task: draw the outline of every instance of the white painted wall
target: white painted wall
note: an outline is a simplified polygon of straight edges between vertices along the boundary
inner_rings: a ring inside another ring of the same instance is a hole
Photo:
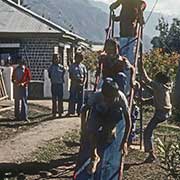
[[[8,96],[10,100],[13,100],[13,86],[12,79],[13,67],[6,67],[0,66],[0,70],[1,69],[3,70],[2,74],[3,74],[4,81],[7,93]]]
[[[50,98],[51,96],[51,84],[50,80],[48,76],[48,71],[46,70],[44,70],[44,88],[43,86],[44,92],[44,97],[46,98]]]

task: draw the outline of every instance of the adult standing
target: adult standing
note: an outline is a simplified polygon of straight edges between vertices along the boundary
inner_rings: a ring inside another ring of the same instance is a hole
[[[87,78],[87,71],[86,67],[82,62],[84,57],[83,56],[82,52],[76,52],[75,57],[75,61],[69,68],[69,76],[71,80],[70,92],[69,105],[68,111],[68,115],[74,115],[76,110],[76,112],[78,115],[80,115],[80,111],[84,100],[84,88]],[[77,107],[76,109],[76,105],[77,103]]]
[[[12,77],[12,81],[14,84],[14,90],[15,108],[15,117],[18,121],[19,120],[29,121],[28,116],[27,118],[28,110],[27,98],[28,96],[28,85],[31,79],[31,73],[29,68],[25,66],[25,61],[20,57],[18,57],[18,65],[13,71]]]
[[[53,117],[56,117],[56,113],[58,112],[60,118],[62,116],[63,110],[63,90],[64,76],[65,70],[62,64],[60,64],[60,56],[57,54],[53,54],[53,57],[52,64],[49,68],[48,71],[48,75],[51,81],[51,85],[52,101],[52,111]],[[58,103],[58,107],[57,105]]]

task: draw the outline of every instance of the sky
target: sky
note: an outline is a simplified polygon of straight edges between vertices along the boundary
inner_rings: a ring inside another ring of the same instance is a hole
[[[158,12],[169,15],[177,15],[175,16],[180,17],[180,9],[179,11],[180,5],[180,0],[157,0],[158,1],[158,2],[154,11],[157,12]],[[150,0],[146,0],[148,7],[148,8],[146,9],[151,10],[156,1],[156,0]],[[111,4],[109,3],[116,1],[114,0],[96,0],[99,1],[105,2]]]

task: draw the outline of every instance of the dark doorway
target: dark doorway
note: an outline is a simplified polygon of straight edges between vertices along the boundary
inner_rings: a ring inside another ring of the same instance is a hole
[[[0,65],[2,66],[6,66],[14,64],[17,64],[17,58],[19,55],[19,48],[0,48]]]

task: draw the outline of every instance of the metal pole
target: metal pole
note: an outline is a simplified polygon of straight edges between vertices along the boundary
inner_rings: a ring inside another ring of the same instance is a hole
[[[142,65],[140,68],[140,82],[141,86],[140,91],[140,100],[141,98],[140,105],[140,148],[142,151],[143,141],[143,111],[142,96]],[[143,37],[143,27],[141,27],[141,36],[140,51],[140,59],[138,59],[142,62],[139,64],[142,64],[143,58],[143,45],[142,41]]]
[[[112,15],[114,17],[115,14],[113,10],[111,15],[112,23],[112,30],[111,35],[112,37],[111,38],[115,37],[114,36],[114,20],[112,19]]]

